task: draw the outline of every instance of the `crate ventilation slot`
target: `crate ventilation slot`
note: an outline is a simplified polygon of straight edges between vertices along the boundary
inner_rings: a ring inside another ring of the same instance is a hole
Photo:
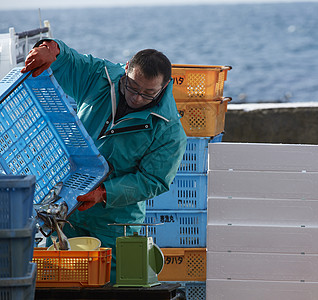
[[[92,176],[85,174],[75,173],[65,182],[64,186],[74,189],[80,190],[82,191],[88,189],[90,185],[94,182],[96,178],[93,176]]]
[[[206,93],[205,88],[206,82],[206,78],[205,74],[190,74],[188,81],[188,95],[191,97],[204,97]]]
[[[84,139],[78,128],[75,123],[53,123],[56,129],[60,136],[63,140],[66,145],[69,145],[73,147],[80,147],[80,148],[84,147],[88,147],[87,143]]]
[[[10,71],[1,81],[2,83],[9,84],[13,83],[21,76],[21,72],[18,70],[14,69]]]
[[[61,112],[63,113],[68,112],[65,105],[62,100],[56,92],[56,89],[52,87],[53,88],[32,88],[33,91],[36,96],[41,104],[42,107],[46,113],[53,113],[51,112],[57,113]]]

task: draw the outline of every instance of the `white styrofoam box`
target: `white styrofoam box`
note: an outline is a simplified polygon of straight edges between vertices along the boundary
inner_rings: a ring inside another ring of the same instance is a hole
[[[295,199],[318,200],[318,173],[282,172],[284,173],[263,171],[264,172],[252,171],[214,171],[208,171],[208,197],[229,197],[279,199]]]
[[[318,145],[300,145],[252,143],[223,143],[209,144],[208,149],[208,156],[209,170],[226,170],[230,169],[237,170],[251,170],[284,171],[303,171],[318,172]]]
[[[299,226],[303,225],[308,226],[318,226],[318,201],[312,200],[299,200],[277,199],[271,199],[255,198],[251,199],[245,198],[214,198],[210,197],[208,200],[208,207],[207,211],[208,217],[208,224],[219,224],[252,225],[295,226]]]
[[[284,281],[267,281],[245,280],[218,280],[208,279],[206,282],[206,299],[209,300],[317,300],[318,296],[318,282],[306,282]]]
[[[278,280],[283,281],[310,281],[314,282],[318,281],[318,255],[296,254],[257,253],[241,252],[217,252],[207,251],[207,279],[222,279],[245,280],[257,280],[274,281]]]
[[[280,227],[258,226],[253,226],[219,225],[207,225],[207,245],[208,251],[223,252],[221,251],[266,253],[293,253],[298,254],[302,253],[311,254],[318,254],[318,228],[300,227]]]

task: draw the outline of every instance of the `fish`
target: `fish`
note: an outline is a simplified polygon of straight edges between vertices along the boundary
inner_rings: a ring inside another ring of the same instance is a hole
[[[42,220],[43,220],[45,225],[50,228],[52,227],[52,217],[55,217],[58,221],[59,222],[69,222],[66,219],[68,211],[68,207],[66,202],[64,201],[60,203],[59,204],[55,203],[49,205],[47,209],[39,208],[41,209],[35,209],[37,214],[37,217]]]
[[[57,218],[62,219],[66,219],[67,215],[68,209],[67,203],[64,201],[60,203],[59,204],[55,203],[50,204],[47,210],[45,211],[49,214],[55,215]]]
[[[62,230],[64,224],[67,223],[72,227],[73,227],[71,223],[66,220],[68,211],[67,203],[64,201],[60,203],[53,203],[49,204],[47,209],[42,208],[36,211],[37,217],[43,221],[45,226],[52,231],[47,235],[41,227],[40,230],[44,236],[49,237],[52,232],[56,231],[58,236],[59,242],[59,250],[71,250],[70,245],[68,240],[66,236]],[[56,238],[51,239],[53,240],[54,248],[57,249]]]
[[[54,203],[60,199],[62,198],[59,195],[61,191],[63,186],[63,182],[59,182],[52,188],[51,188],[47,195],[44,198],[40,203],[34,204],[34,207],[37,208],[43,207],[43,209],[47,208],[50,204]]]
[[[62,198],[59,195],[61,191],[63,186],[63,182],[58,182],[48,193],[40,203],[34,205],[35,210],[38,218],[44,222],[44,226],[52,231],[47,235],[41,226],[40,230],[45,237],[50,236],[55,230],[58,236],[59,242],[59,250],[70,250],[70,245],[66,236],[62,230],[64,224],[67,223],[73,227],[67,219],[66,221],[68,210],[67,202],[55,203]],[[51,239],[53,240],[54,248],[57,249],[56,238]]]
[[[54,227],[57,233],[59,242],[59,250],[71,250],[70,244],[66,236],[63,232],[60,226],[55,217],[53,217],[53,221]]]

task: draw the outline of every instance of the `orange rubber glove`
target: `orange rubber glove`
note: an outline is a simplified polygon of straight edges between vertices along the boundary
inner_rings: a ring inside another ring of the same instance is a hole
[[[56,60],[56,57],[60,52],[58,45],[55,41],[44,41],[42,44],[37,47],[36,47],[31,50],[26,58],[25,63],[25,67],[20,71],[23,73],[34,70],[32,74],[33,78],[39,75],[44,71],[49,68],[52,63]]]
[[[103,184],[102,183],[99,187],[92,191],[86,194],[78,196],[76,201],[83,202],[78,208],[79,211],[83,211],[88,209],[98,203],[103,202],[106,204],[106,190]]]

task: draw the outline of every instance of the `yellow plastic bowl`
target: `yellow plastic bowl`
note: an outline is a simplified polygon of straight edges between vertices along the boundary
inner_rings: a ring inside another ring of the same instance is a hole
[[[101,241],[99,239],[92,237],[78,237],[74,238],[69,238],[68,240],[70,244],[71,248],[70,250],[79,251],[84,251],[97,250],[99,249],[101,245]],[[47,250],[51,251],[54,250],[54,245],[51,245]],[[58,247],[59,247],[59,243],[57,242]]]

